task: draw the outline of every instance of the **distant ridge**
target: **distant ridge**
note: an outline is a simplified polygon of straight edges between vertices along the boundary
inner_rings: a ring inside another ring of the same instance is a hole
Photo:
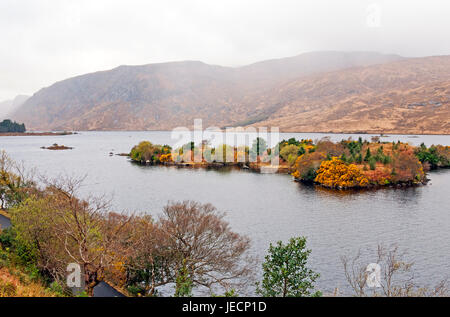
[[[237,68],[210,65],[197,61],[172,62],[134,66],[120,66],[111,70],[83,75],[61,81],[39,91],[26,101],[13,115],[13,119],[24,122],[30,130],[165,130],[180,126],[191,126],[195,118],[202,118],[205,126],[275,125],[286,131],[349,132],[424,133],[450,133],[449,118],[449,89],[450,60],[449,56],[417,58],[412,58],[368,52],[332,52],[307,53],[292,57],[264,61]],[[427,106],[418,106],[413,104],[426,102]]]

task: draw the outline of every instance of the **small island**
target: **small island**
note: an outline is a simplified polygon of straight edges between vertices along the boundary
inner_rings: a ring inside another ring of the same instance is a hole
[[[42,148],[41,146],[41,149],[54,150],[70,150],[74,148],[72,147],[68,147],[63,145],[59,145],[56,143],[48,147],[43,146]]]
[[[20,124],[16,122],[9,119],[4,119],[0,124],[0,136],[61,136],[68,135],[77,134],[77,132],[70,132],[66,131],[60,132],[27,132],[26,129],[25,124],[22,123]]]
[[[226,166],[235,166],[239,168],[248,169],[260,172],[272,169],[279,173],[290,173],[296,181],[318,185],[334,189],[397,187],[415,186],[427,183],[426,172],[433,169],[450,167],[450,146],[434,145],[427,147],[423,144],[417,147],[404,142],[381,142],[379,137],[373,137],[370,142],[360,138],[356,141],[350,139],[332,143],[327,137],[315,143],[309,139],[297,140],[293,138],[279,142],[274,148],[269,148],[265,140],[258,137],[253,143],[252,147],[232,147],[225,144],[213,147],[205,141],[197,145],[192,142],[174,150],[169,145],[157,145],[144,141],[133,147],[130,153],[130,158],[140,164],[202,168],[220,168]],[[278,166],[271,165],[274,156],[278,156]]]

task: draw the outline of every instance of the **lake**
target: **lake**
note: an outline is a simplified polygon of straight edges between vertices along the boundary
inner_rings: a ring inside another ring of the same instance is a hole
[[[270,243],[296,236],[308,236],[308,247],[312,249],[309,266],[321,274],[317,287],[325,293],[331,293],[336,287],[348,295],[348,289],[340,259],[342,255],[354,256],[360,248],[367,263],[376,262],[376,248],[378,243],[395,244],[407,251],[407,258],[413,260],[416,280],[420,285],[431,285],[450,275],[450,170],[440,170],[429,173],[430,183],[425,186],[403,189],[388,189],[364,191],[332,191],[317,187],[304,185],[293,181],[291,176],[278,174],[260,174],[249,171],[227,169],[213,170],[150,166],[139,166],[120,156],[109,156],[109,152],[119,153],[128,151],[140,141],[145,140],[160,144],[174,144],[169,132],[82,132],[75,135],[57,136],[0,137],[0,149],[4,149],[13,159],[24,162],[27,167],[35,167],[40,173],[50,176],[66,174],[76,176],[88,175],[82,192],[112,195],[115,209],[127,211],[143,211],[157,216],[169,200],[192,200],[211,203],[224,212],[234,231],[250,236],[252,243],[252,251],[261,262]],[[421,143],[450,145],[450,136],[412,136],[395,135],[381,138],[382,142],[402,140],[416,145]],[[290,137],[319,139],[327,135],[310,133],[284,133],[279,136],[286,139]],[[67,151],[52,151],[39,149],[54,143],[62,144],[75,148]],[[351,136],[356,140],[358,135],[329,134],[332,140],[346,139]],[[370,135],[360,135],[370,141]],[[259,266],[256,273],[261,274]]]

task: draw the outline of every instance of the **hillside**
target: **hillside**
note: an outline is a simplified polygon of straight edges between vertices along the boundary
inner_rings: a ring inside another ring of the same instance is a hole
[[[10,115],[22,105],[29,97],[29,96],[22,95],[18,95],[12,100],[8,100],[0,102],[0,121],[5,120],[3,119],[8,119]]]
[[[269,108],[276,103],[278,108],[265,120],[257,123],[262,126],[278,126],[282,131],[327,132],[364,132],[373,133],[450,134],[450,56],[441,56],[406,60],[380,65],[337,71],[292,81],[269,91],[259,97],[258,101],[251,101],[263,108]]]
[[[380,63],[402,59],[398,56],[368,53],[319,52],[304,54],[289,58],[262,62],[238,68],[220,67],[192,61],[155,64],[140,66],[121,66],[112,70],[94,73],[64,80],[37,92],[15,113],[14,119],[23,121],[31,130],[123,130],[169,129],[181,125],[191,125],[194,118],[203,118],[205,124],[222,126],[240,122],[244,120],[252,120],[252,116],[259,115],[258,108],[244,100],[253,100],[261,91],[295,78],[302,77],[321,72]]]
[[[121,66],[112,70],[83,75],[65,80],[40,90],[29,99],[15,112],[13,119],[24,122],[30,130],[165,130],[180,126],[191,126],[195,118],[202,118],[205,126],[279,126],[282,131],[329,132],[426,133],[450,133],[449,110],[450,56],[430,57],[415,59],[407,59],[394,55],[371,53],[315,52],[287,58],[265,61],[237,68],[216,66],[194,61],[164,63],[139,66]]]

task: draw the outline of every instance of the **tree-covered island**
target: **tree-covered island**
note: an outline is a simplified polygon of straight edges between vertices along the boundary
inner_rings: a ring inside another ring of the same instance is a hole
[[[450,167],[450,146],[434,145],[427,147],[423,144],[416,146],[401,142],[381,142],[377,136],[370,141],[361,139],[355,140],[350,139],[332,143],[327,137],[315,142],[309,139],[298,140],[293,138],[279,142],[276,147],[270,148],[264,139],[258,138],[254,141],[251,147],[245,146],[234,147],[226,144],[211,146],[206,140],[197,145],[192,142],[174,150],[169,145],[155,145],[148,141],[144,141],[133,147],[130,154],[132,160],[141,164],[162,165],[171,165],[187,167],[213,167],[234,166],[260,171],[267,169],[274,168],[280,173],[290,173],[297,181],[316,184],[325,187],[337,189],[382,187],[387,186],[412,186],[427,183],[426,172],[432,169]],[[271,163],[277,162],[276,167]]]

